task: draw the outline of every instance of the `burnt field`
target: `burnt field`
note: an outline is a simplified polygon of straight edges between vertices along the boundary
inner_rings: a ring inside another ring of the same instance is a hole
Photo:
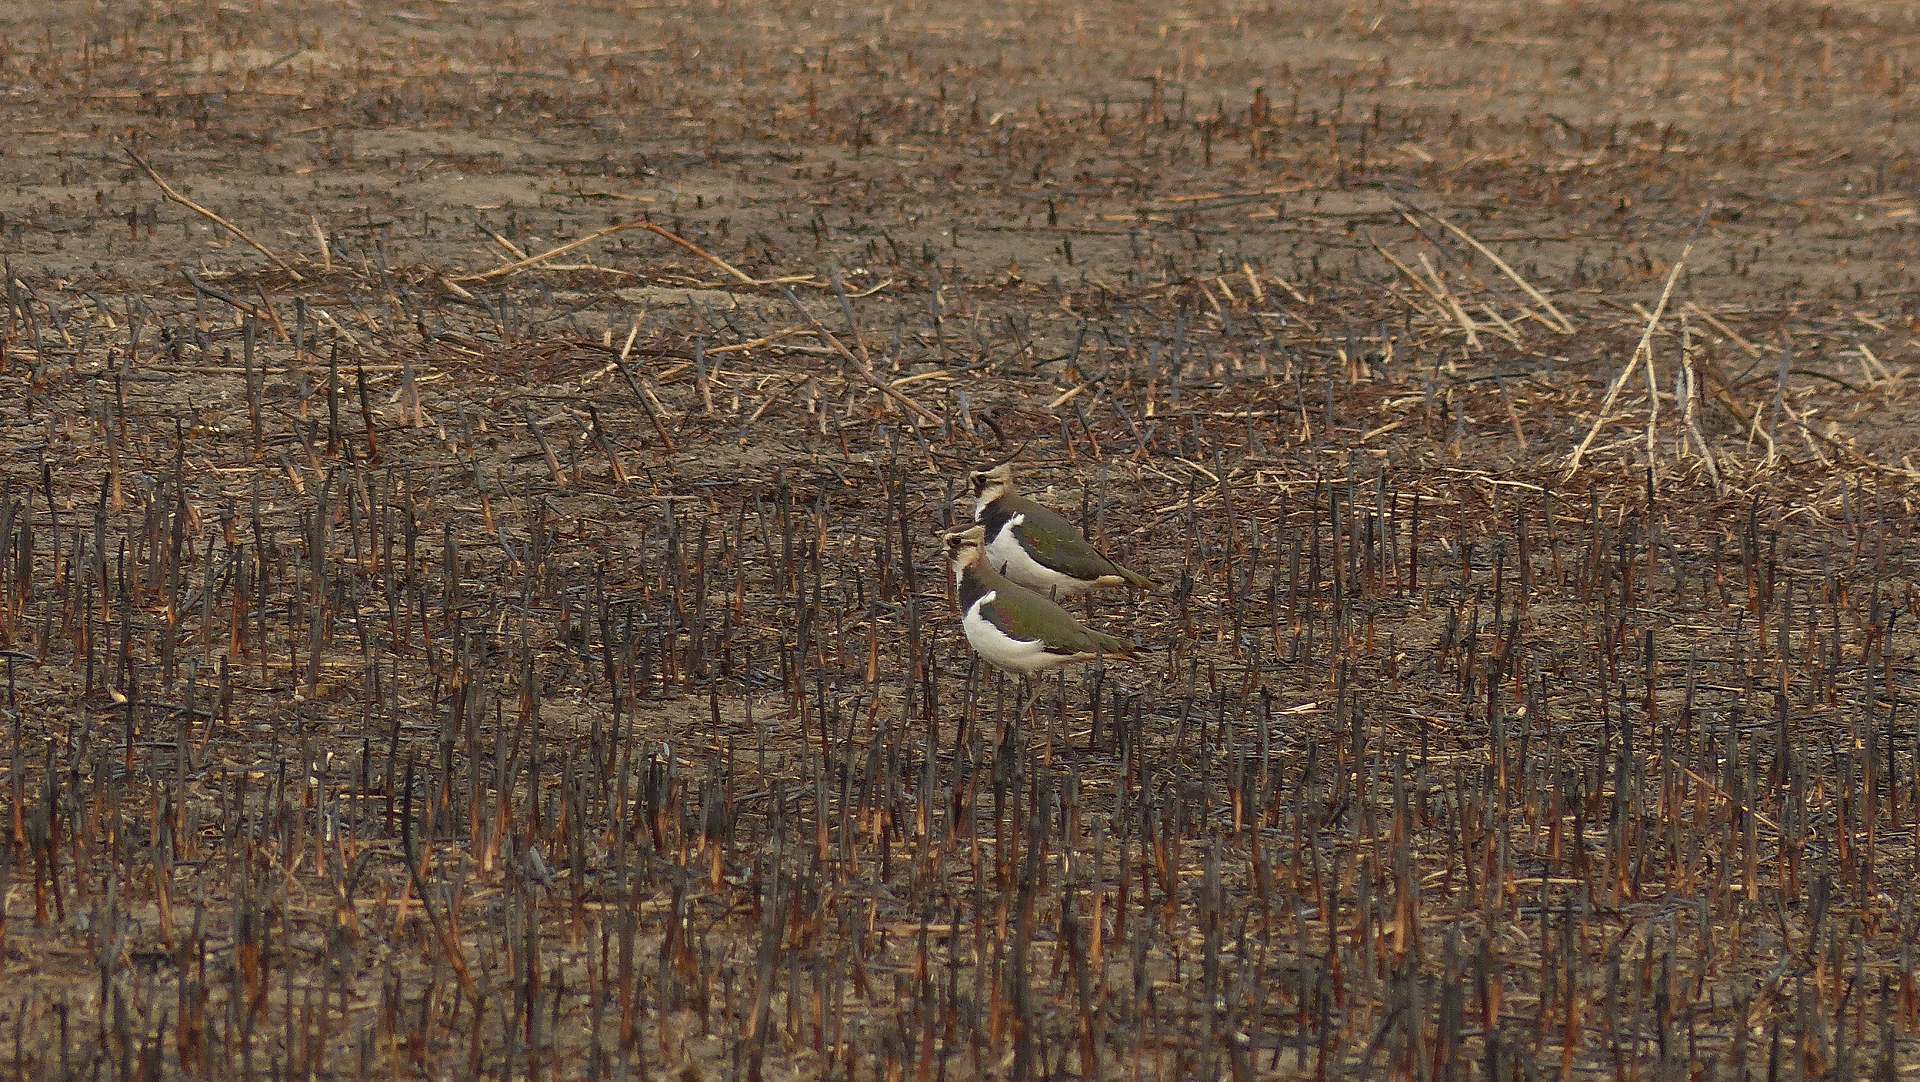
[[[1903,2],[914,4],[154,2],[0,6],[0,665],[0,1072],[11,1078],[914,1078],[1896,1079],[1920,1072],[1920,731],[1915,713],[1920,281],[1920,10]],[[965,471],[1015,454],[1026,486],[1164,589],[1074,607],[1144,653],[1020,685],[972,663],[939,536],[971,515]]]

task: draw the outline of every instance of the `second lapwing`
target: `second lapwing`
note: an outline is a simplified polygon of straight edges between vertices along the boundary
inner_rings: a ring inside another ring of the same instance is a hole
[[[1098,587],[1125,586],[1153,590],[1156,585],[1145,576],[1118,564],[1094,547],[1070,521],[1045,506],[1016,493],[1012,465],[1003,463],[968,474],[975,499],[974,518],[984,531],[986,560],[1010,579],[1046,595],[1072,597]]]
[[[950,567],[954,573],[964,632],[972,649],[983,659],[1002,670],[1024,677],[1063,665],[1095,660],[1107,656],[1134,657],[1134,648],[1125,640],[1086,628],[1052,600],[1009,580],[991,567],[985,556],[984,530],[977,526],[944,535]]]

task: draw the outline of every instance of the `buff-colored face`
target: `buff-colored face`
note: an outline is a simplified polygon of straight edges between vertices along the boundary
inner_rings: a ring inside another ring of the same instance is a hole
[[[974,471],[969,474],[969,481],[978,504],[985,505],[1009,493],[1012,487],[1012,471],[1010,465],[1002,463],[986,470]]]
[[[977,526],[969,529],[947,533],[944,537],[950,564],[957,574],[980,558],[984,549],[984,530]]]

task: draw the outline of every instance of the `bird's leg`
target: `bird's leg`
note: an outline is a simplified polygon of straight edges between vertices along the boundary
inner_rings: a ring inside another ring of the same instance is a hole
[[[1103,657],[1097,660],[1091,672],[1088,684],[1090,711],[1090,726],[1088,744],[1089,750],[1097,750],[1101,747],[1102,695],[1105,679],[1105,666]]]
[[[978,655],[970,654],[966,672],[962,705],[956,725],[953,744],[956,754],[963,745],[969,733],[970,723],[977,708],[977,691],[981,665]]]
[[[1054,737],[1058,737],[1063,745],[1069,745],[1067,724],[1065,719],[1066,701],[1066,671],[1062,669],[1057,671],[1053,704],[1053,723],[1049,730],[1048,740],[1046,748],[1046,762],[1051,765]]]
[[[1006,673],[996,669],[993,673],[993,718],[996,722],[995,729],[997,737],[1006,737]]]
[[[1041,706],[1041,677],[1034,677],[1033,682],[1033,706],[1035,706],[1035,724],[1032,729],[1037,737],[1041,737],[1041,764],[1054,766],[1054,735],[1060,731],[1060,703],[1057,699],[1052,702],[1052,716],[1044,722],[1039,715],[1039,706]]]
[[[1037,735],[1042,732],[1036,708],[1037,704],[1037,684],[1029,677],[1023,675],[1020,679],[1020,703],[1015,714],[1025,720],[1028,734]]]

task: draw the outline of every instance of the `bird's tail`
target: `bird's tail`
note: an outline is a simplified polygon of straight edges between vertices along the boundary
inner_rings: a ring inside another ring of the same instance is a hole
[[[1129,585],[1148,591],[1158,591],[1159,587],[1150,579],[1139,573],[1123,567],[1118,567],[1119,574]]]
[[[1138,655],[1135,647],[1129,641],[1110,635],[1089,629],[1089,634],[1103,653],[1115,655],[1126,658],[1136,658]]]

